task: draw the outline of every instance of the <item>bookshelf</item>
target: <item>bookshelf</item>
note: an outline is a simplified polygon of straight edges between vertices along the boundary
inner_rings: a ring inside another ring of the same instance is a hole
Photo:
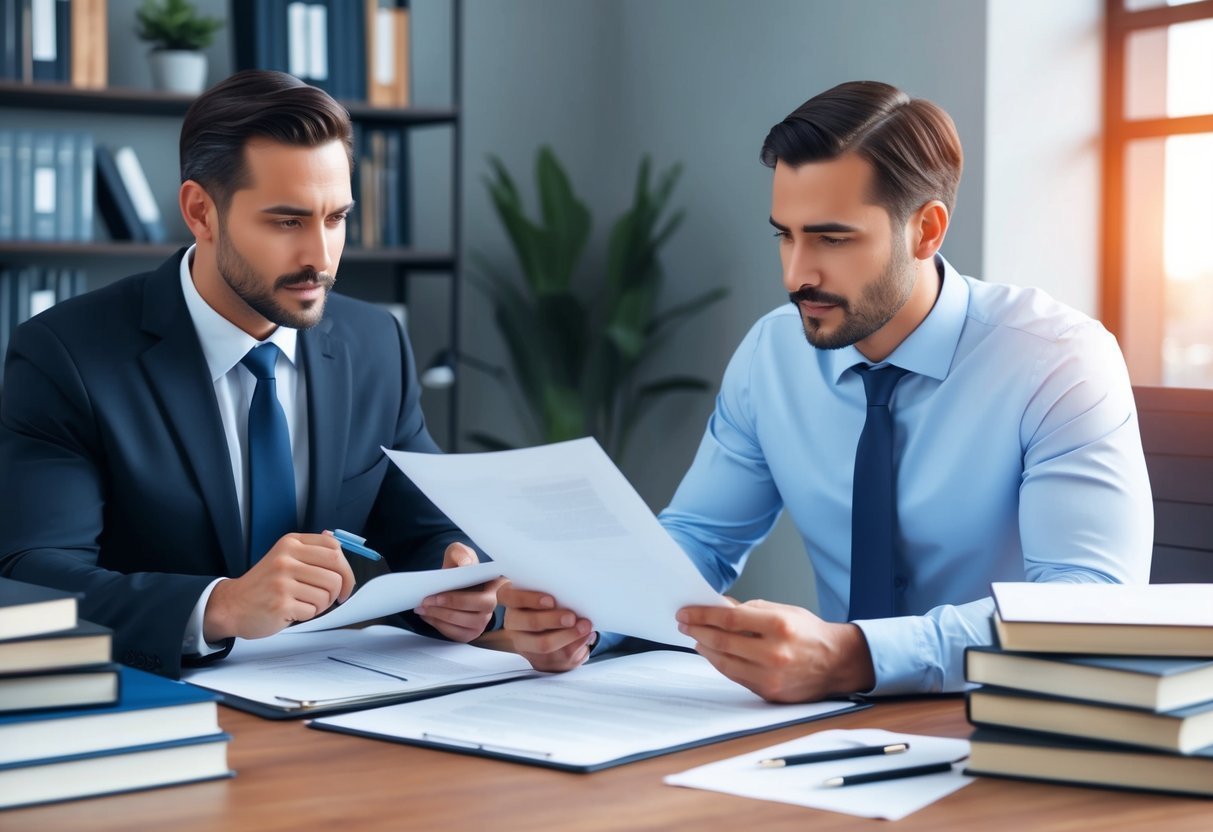
[[[459,311],[461,300],[460,224],[461,160],[460,111],[462,0],[452,0],[450,11],[449,69],[451,82],[450,107],[381,107],[362,101],[341,100],[354,122],[363,129],[445,127],[450,137],[450,249],[397,246],[347,246],[341,261],[375,267],[367,280],[378,284],[371,294],[408,306],[410,298],[410,284],[417,275],[444,275],[449,302],[443,348],[459,354]],[[48,113],[79,113],[99,117],[112,124],[130,118],[164,119],[166,123],[183,118],[194,96],[131,88],[82,89],[56,83],[26,83],[0,79],[0,118],[5,111],[38,111]],[[189,241],[150,243],[100,239],[87,242],[56,242],[0,239],[0,263],[82,267],[92,264],[111,272],[133,273],[153,267]],[[455,450],[458,433],[458,381],[442,394],[445,398],[445,448]],[[407,206],[412,186],[406,170],[402,173],[400,198]],[[421,371],[430,355],[418,352],[415,357]],[[174,210],[173,206],[161,204],[161,212]],[[434,320],[429,316],[417,315],[416,320]]]

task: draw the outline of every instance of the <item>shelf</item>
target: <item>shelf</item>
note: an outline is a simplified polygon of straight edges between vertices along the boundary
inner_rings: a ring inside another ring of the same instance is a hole
[[[0,106],[47,110],[68,110],[123,115],[150,115],[183,116],[193,101],[194,96],[125,88],[83,89],[52,83],[22,83],[0,80]],[[355,121],[371,123],[429,125],[434,124],[453,124],[458,118],[457,110],[447,108],[387,108],[373,107],[363,102],[342,102]]]
[[[64,242],[0,241],[0,259],[12,257],[79,257],[125,259],[133,258],[162,259],[169,257],[189,242],[157,243],[100,241],[94,242]],[[344,252],[342,260],[346,262],[395,264],[418,269],[453,269],[456,261],[451,253],[399,247],[368,249],[350,247]]]

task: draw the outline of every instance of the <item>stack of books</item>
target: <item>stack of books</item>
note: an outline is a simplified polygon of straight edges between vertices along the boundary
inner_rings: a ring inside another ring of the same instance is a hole
[[[77,618],[77,598],[70,593],[0,578],[0,809],[231,776],[226,759],[227,735],[219,730],[215,696],[191,686],[111,663],[112,635],[108,629]]]
[[[966,713],[976,730],[971,739],[969,773],[1112,787],[1213,796],[1213,585],[994,584],[995,625],[1000,647],[968,648],[965,659],[966,680],[983,686],[968,692]]]

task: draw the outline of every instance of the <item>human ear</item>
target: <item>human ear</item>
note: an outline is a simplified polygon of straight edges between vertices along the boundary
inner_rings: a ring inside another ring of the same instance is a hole
[[[184,220],[191,234],[200,242],[204,241],[213,242],[218,218],[215,204],[203,187],[194,180],[186,180],[179,189],[179,205]]]
[[[951,218],[947,208],[940,200],[932,200],[924,205],[911,215],[907,223],[907,231],[911,252],[915,259],[924,260],[932,258],[941,247]]]

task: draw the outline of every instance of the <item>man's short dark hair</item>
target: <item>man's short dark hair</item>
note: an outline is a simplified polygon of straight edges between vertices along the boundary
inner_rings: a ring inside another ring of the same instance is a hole
[[[193,102],[185,115],[180,138],[180,181],[195,180],[206,190],[221,212],[226,211],[234,192],[250,185],[244,150],[250,139],[262,138],[290,145],[314,147],[338,140],[343,142],[352,167],[352,128],[348,112],[325,92],[285,73],[273,71],[249,70],[234,74],[209,89]]]
[[[873,202],[884,206],[894,221],[903,224],[910,214],[931,200],[939,200],[952,212],[963,165],[963,154],[954,123],[945,111],[926,99],[914,99],[895,87],[877,81],[846,82],[811,98],[770,130],[763,144],[760,158],[764,165],[774,168],[779,160],[793,167],[810,162],[832,160],[852,151],[870,163],[875,170]]]

